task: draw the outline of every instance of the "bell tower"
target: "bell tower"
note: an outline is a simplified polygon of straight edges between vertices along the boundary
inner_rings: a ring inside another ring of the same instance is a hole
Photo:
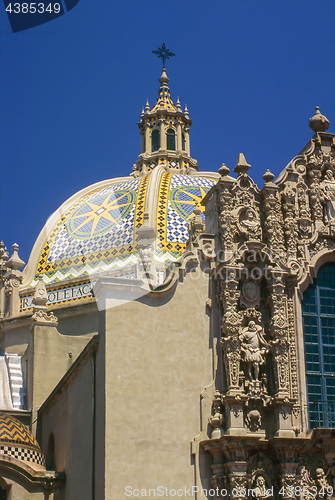
[[[192,170],[198,170],[198,162],[190,156],[190,143],[189,132],[192,122],[189,117],[187,106],[182,110],[180,102],[178,97],[175,105],[172,100],[168,84],[169,79],[166,73],[165,64],[165,60],[174,55],[167,50],[164,43],[161,49],[153,52],[163,59],[163,68],[161,77],[159,79],[160,86],[157,101],[153,108],[151,108],[148,101],[142,111],[139,127],[141,135],[141,153],[137,162],[134,166],[134,170],[141,173],[146,173],[158,166],[164,167],[167,171],[172,170],[177,170],[184,174],[188,173]]]

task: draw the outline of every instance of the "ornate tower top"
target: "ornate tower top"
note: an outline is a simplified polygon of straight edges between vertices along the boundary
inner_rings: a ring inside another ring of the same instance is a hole
[[[146,173],[158,166],[162,166],[168,171],[173,170],[177,170],[182,173],[189,173],[198,169],[197,161],[190,157],[190,147],[189,132],[192,122],[189,117],[187,106],[183,110],[178,97],[175,105],[172,99],[168,85],[169,79],[166,73],[165,65],[165,61],[175,55],[163,45],[157,50],[153,51],[163,62],[163,67],[161,76],[159,79],[160,86],[157,100],[155,105],[151,108],[148,100],[142,111],[141,120],[138,125],[141,133],[142,142],[141,153],[137,162],[134,166],[134,175],[140,175]]]

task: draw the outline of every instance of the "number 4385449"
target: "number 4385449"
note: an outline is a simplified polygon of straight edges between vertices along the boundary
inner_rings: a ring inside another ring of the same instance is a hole
[[[14,3],[12,8],[12,3],[8,3],[10,4],[6,7],[6,11],[10,13],[31,13],[31,14],[48,12],[49,13],[54,13],[58,14],[61,9],[60,3],[53,3],[55,4],[49,3],[46,7],[44,3]]]

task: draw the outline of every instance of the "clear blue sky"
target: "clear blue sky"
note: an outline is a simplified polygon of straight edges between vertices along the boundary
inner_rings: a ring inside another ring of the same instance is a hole
[[[240,151],[253,166],[249,172],[260,186],[267,167],[277,175],[313,136],[307,122],[317,104],[330,121],[330,131],[335,132],[334,66],[335,28],[335,0],[311,1],[171,0],[164,2],[149,0],[81,0],[74,9],[60,18],[36,28],[12,34],[3,3],[0,7],[1,162],[0,237],[9,249],[14,241],[20,245],[20,256],[27,262],[32,247],[47,218],[70,196],[84,187],[101,180],[129,174],[140,151],[140,139],[137,123],[147,97],[151,105],[156,101],[161,63],[151,52],[163,43],[177,56],[168,61],[167,68],[173,100],[179,95],[182,105],[187,103],[193,124],[191,131],[191,154],[198,160],[200,169],[217,171],[223,161],[233,170]]]

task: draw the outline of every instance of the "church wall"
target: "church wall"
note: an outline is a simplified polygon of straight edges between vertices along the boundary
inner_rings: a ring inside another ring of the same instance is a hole
[[[98,333],[98,313],[96,304],[92,304],[91,306],[87,305],[86,306],[66,309],[62,311],[56,310],[55,313],[58,319],[58,329],[62,335],[73,336],[87,336],[91,337]]]
[[[5,325],[1,339],[0,344],[0,349],[2,352],[13,353],[18,354],[22,356],[26,350],[29,343],[31,339],[30,324],[30,317],[29,320],[25,319],[11,324]]]
[[[92,500],[93,420],[93,392],[94,388],[93,367],[93,359],[90,352],[81,362],[74,372],[59,388],[42,409],[39,418],[39,430],[42,451],[47,454],[50,435],[54,435],[54,462],[56,472],[66,472],[65,486],[55,490],[55,500]]]
[[[170,297],[148,296],[121,306],[107,309],[105,313],[106,331],[101,333],[101,343],[104,339],[106,369],[105,478],[106,483],[105,498],[125,498],[125,486],[142,489],[156,488],[160,486],[171,488],[192,488],[195,473],[190,452],[191,441],[200,432],[200,394],[205,386],[211,384],[213,379],[212,344],[208,337],[209,321],[206,311],[206,300],[208,296],[208,280],[206,275],[190,273],[177,287],[174,294]]]
[[[41,326],[37,325],[34,327],[33,348],[33,377],[31,391],[32,389],[32,422],[36,421],[36,418],[38,409],[65,373],[67,371],[88,342],[90,338],[84,337],[84,338],[64,336],[59,333],[55,326]]]

